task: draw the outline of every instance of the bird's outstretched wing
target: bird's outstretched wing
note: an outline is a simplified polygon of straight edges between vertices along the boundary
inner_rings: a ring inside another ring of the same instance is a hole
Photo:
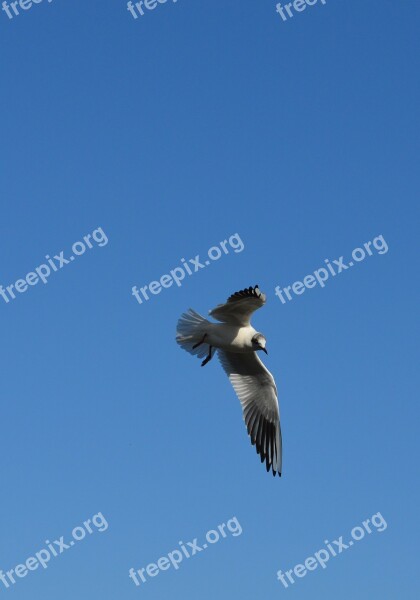
[[[244,419],[252,445],[256,445],[256,449],[261,458],[261,462],[265,461],[267,472],[271,467],[274,477],[277,473],[281,477],[282,459],[282,444],[277,395],[277,391],[273,376],[266,368],[255,352],[246,354],[226,352],[219,349],[218,354],[222,366],[227,374],[242,405]]]
[[[221,304],[209,312],[210,316],[222,322],[242,326],[246,326],[250,323],[250,319],[253,312],[264,305],[267,297],[259,290],[258,285],[254,287],[250,287],[235,293],[229,297],[225,304]]]

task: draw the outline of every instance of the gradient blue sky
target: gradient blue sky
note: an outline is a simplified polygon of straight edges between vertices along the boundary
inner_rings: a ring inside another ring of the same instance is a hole
[[[11,21],[0,13],[2,93],[0,284],[9,285],[83,236],[101,226],[110,240],[7,304],[0,297],[2,384],[1,445],[2,465],[2,509],[0,515],[0,569],[9,570],[42,548],[46,539],[68,538],[72,528],[101,510],[110,526],[52,561],[48,570],[33,572],[0,595],[19,600],[34,599],[199,598],[382,599],[417,599],[418,544],[414,533],[418,520],[418,341],[414,324],[418,306],[418,130],[418,2],[328,0],[283,23],[272,0],[168,3],[134,21],[122,1],[57,0],[37,5]],[[190,305],[203,314],[234,291],[256,283],[269,295],[266,307],[254,316],[254,325],[268,337],[269,356],[263,358],[278,382],[284,443],[284,473],[281,480],[266,474],[247,438],[238,400],[216,359],[204,368],[174,343],[176,319]],[[276,579],[277,569],[289,569],[332,540],[380,510],[389,525],[385,532],[373,534],[287,590]],[[225,540],[137,589],[127,576],[129,567],[142,567],[236,515],[243,535]],[[274,286],[287,286],[323,265],[382,233],[388,244],[388,254],[374,256],[284,306],[274,295]],[[158,279],[185,258],[194,257],[236,232],[246,245],[243,253],[232,253],[140,306],[131,295],[131,287]]]

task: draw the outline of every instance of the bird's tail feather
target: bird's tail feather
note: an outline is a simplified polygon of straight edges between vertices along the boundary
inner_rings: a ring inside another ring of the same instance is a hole
[[[208,330],[209,321],[190,308],[187,312],[183,313],[178,321],[176,339],[177,343],[185,350],[191,354],[196,356],[202,358],[208,354],[208,345],[204,342],[200,343],[203,339]],[[197,344],[200,344],[196,348],[192,348]]]

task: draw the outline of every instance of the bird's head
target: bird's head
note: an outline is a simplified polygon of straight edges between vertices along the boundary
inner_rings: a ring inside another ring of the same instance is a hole
[[[253,347],[255,351],[261,350],[267,354],[268,354],[266,347],[266,339],[264,335],[260,333],[258,333],[253,336],[252,341]]]

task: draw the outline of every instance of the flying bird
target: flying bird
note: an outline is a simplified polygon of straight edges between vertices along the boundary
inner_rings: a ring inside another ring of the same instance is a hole
[[[253,328],[250,322],[251,315],[266,303],[266,298],[257,285],[237,292],[231,295],[226,302],[209,311],[209,315],[220,323],[210,322],[192,309],[182,314],[178,322],[176,340],[183,349],[203,360],[200,366],[205,366],[217,352],[219,360],[229,379],[242,405],[243,415],[249,436],[268,472],[271,468],[273,475],[281,476],[282,458],[282,444],[276,384],[273,377],[256,353],[262,351],[268,354],[264,335]]]

